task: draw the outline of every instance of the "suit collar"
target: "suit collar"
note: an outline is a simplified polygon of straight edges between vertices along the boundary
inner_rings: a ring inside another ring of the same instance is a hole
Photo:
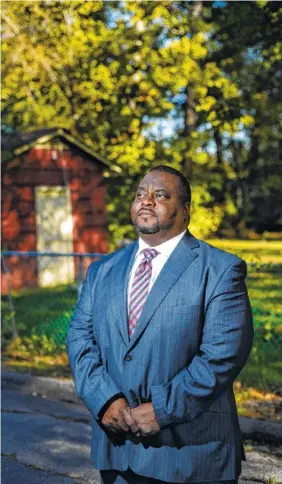
[[[194,237],[188,229],[187,229],[185,234],[182,240],[186,245],[188,247],[191,249],[193,249],[199,247],[199,243],[198,239]]]
[[[182,238],[168,259],[153,286],[148,296],[143,310],[134,333],[129,343],[129,348],[131,348],[137,341],[147,326],[150,320],[160,304],[177,281],[182,274],[198,255],[197,251],[195,250],[199,245],[198,240],[191,235],[188,230]],[[128,277],[126,283],[128,285]]]
[[[138,247],[138,243],[135,242],[130,244],[125,248],[121,250],[114,266],[114,276],[111,282],[110,294],[112,295],[111,299],[112,316],[114,324],[117,324],[121,336],[126,346],[129,342],[128,329],[127,290],[130,272]]]
[[[198,255],[196,249],[199,245],[198,240],[191,235],[187,229],[187,231],[169,257],[153,286],[149,294],[147,299],[136,329],[131,340],[129,340],[128,331],[128,318],[127,293],[130,271],[134,261],[138,248],[138,242],[131,243],[125,248],[121,250],[114,265],[114,276],[111,281],[110,289],[111,301],[110,300],[113,324],[117,324],[118,330],[125,345],[130,348],[135,344],[143,332],[157,308],[162,301],[181,275]]]

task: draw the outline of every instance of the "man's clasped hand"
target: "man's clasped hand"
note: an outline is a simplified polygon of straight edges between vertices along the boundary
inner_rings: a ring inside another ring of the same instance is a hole
[[[141,436],[150,436],[160,431],[159,425],[156,419],[152,403],[144,403],[135,408],[130,408],[126,399],[124,398],[117,398],[109,407],[103,415],[102,422],[105,428],[115,433],[120,432],[124,432],[126,433],[131,432],[138,437]]]

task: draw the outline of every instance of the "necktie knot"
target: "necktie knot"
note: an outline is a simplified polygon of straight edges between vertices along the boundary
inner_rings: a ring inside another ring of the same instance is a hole
[[[158,251],[152,248],[147,248],[142,251],[142,253],[146,262],[149,262],[156,257],[159,253],[160,252],[156,252]]]

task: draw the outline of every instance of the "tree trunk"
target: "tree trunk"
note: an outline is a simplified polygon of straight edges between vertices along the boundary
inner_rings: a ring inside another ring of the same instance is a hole
[[[189,153],[191,145],[191,140],[190,136],[192,131],[196,128],[197,116],[195,108],[195,96],[193,87],[188,83],[186,87],[186,101],[183,106],[184,114],[184,126],[183,130],[182,135],[185,141],[185,147],[182,161],[183,171],[186,177],[190,179],[192,178],[193,170],[193,161]],[[198,19],[202,13],[203,5],[202,0],[196,0],[192,2],[192,16],[194,19]],[[196,33],[196,29],[194,29],[192,24],[191,31],[192,36]]]
[[[217,164],[218,166],[222,166],[223,161],[222,144],[222,139],[218,128],[214,128],[214,139],[216,144],[217,150]]]

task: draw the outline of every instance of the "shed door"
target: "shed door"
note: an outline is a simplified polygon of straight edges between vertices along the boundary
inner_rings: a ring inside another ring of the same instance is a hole
[[[37,237],[37,251],[42,252],[56,252],[60,253],[73,252],[73,224],[70,191],[68,187],[55,186],[49,187],[46,186],[36,187],[36,215]],[[74,261],[73,257],[57,257],[43,256],[38,258],[38,282],[41,287],[54,286],[73,282],[75,277]]]

